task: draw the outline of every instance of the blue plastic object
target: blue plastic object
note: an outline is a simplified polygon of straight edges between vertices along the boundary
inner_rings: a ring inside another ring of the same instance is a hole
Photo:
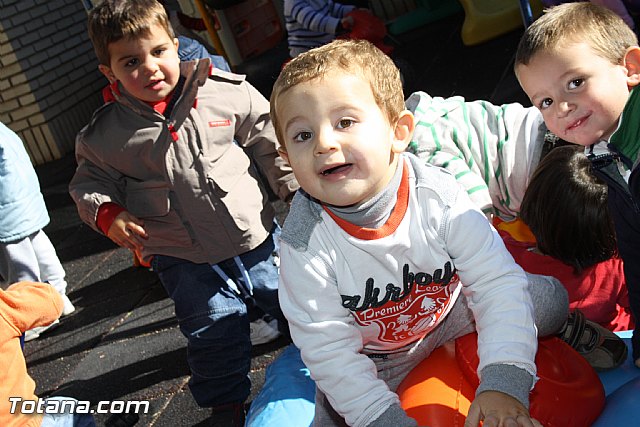
[[[247,415],[245,427],[305,427],[311,425],[315,410],[315,385],[307,369],[301,359],[299,350],[292,343],[267,367],[265,383],[262,389],[253,401]]]
[[[614,370],[598,373],[605,389],[606,399],[606,404],[603,411],[592,427],[628,426],[637,425],[640,418],[640,370],[634,364],[631,355],[631,331],[626,331],[622,332],[616,332],[625,342],[629,349],[629,356],[623,365]]]

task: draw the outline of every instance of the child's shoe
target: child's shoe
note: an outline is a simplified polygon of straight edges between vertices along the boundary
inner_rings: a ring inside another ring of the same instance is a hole
[[[245,404],[234,403],[230,404],[213,407],[210,426],[215,427],[243,427],[245,422],[246,413],[244,405]]]
[[[43,333],[58,326],[60,322],[59,319],[57,319],[49,325],[32,328],[32,329],[25,332],[24,337],[24,341],[27,342],[35,339],[39,337]]]
[[[267,343],[275,340],[281,335],[277,327],[277,320],[268,315],[266,315],[250,323],[250,338],[252,345],[258,345]]]
[[[75,307],[70,300],[67,295],[61,295],[63,301],[63,305],[62,316],[66,316],[74,312],[75,311]]]
[[[587,320],[582,312],[577,309],[570,313],[566,323],[558,335],[561,339],[567,343],[585,358],[594,369],[598,371],[605,371],[619,367],[626,360],[628,350],[624,341],[614,333],[594,322]]]
[[[139,416],[134,413],[128,414],[130,413],[124,413],[120,414],[114,414],[109,417],[105,422],[105,427],[130,427],[135,425],[139,420]]]

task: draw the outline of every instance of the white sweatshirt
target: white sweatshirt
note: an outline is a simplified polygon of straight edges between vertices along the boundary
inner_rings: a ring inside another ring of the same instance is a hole
[[[405,162],[407,175],[402,180],[393,214],[380,229],[365,229],[346,223],[341,226],[317,203],[302,191],[296,194],[282,232],[281,255],[280,303],[289,323],[293,340],[318,387],[326,394],[333,407],[352,426],[366,426],[400,399],[377,375],[374,363],[363,352],[389,352],[412,345],[443,321],[461,291],[466,295],[477,324],[480,364],[477,371],[490,364],[509,364],[517,366],[535,376],[536,333],[526,276],[504,247],[502,240],[451,175],[443,169],[427,165],[411,154],[404,154],[401,161]]]

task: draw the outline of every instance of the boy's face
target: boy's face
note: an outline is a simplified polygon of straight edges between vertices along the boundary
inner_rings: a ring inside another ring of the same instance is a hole
[[[139,99],[148,102],[156,102],[164,99],[172,92],[179,79],[179,58],[177,52],[178,41],[169,37],[166,31],[159,25],[154,25],[147,36],[134,39],[121,39],[116,42],[109,44],[110,66],[99,65],[100,71],[107,77],[110,82],[119,81],[130,94]]]
[[[560,138],[586,147],[603,139],[608,139],[615,129],[629,95],[629,86],[634,84],[630,78],[627,67],[623,64],[614,64],[601,56],[585,42],[565,44],[552,52],[540,52],[534,55],[528,65],[518,64],[516,71],[520,84],[535,106],[540,109],[547,127]]]
[[[276,113],[282,126],[287,153],[281,153],[291,166],[300,186],[313,197],[327,204],[338,206],[347,206],[362,202],[372,197],[383,189],[394,174],[398,154],[405,150],[413,130],[413,116],[407,111],[402,113],[397,125],[391,125],[387,117],[377,105],[368,81],[358,75],[340,71],[330,71],[324,78],[312,80],[290,88],[280,96]]]

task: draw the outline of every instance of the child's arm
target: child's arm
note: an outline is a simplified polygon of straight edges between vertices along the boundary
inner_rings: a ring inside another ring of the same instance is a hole
[[[448,169],[465,189],[474,203],[487,215],[496,213],[506,220],[512,219],[517,215],[530,176],[540,158],[546,128],[538,109],[526,108],[519,104],[509,104],[498,106],[483,101],[467,102],[461,97],[444,98],[434,98],[423,92],[411,94],[406,107],[415,113],[417,126],[409,150],[429,163]]]
[[[6,322],[12,326],[11,337],[6,337],[9,338],[19,336],[26,331],[38,326],[48,325],[60,317],[63,306],[62,298],[50,284],[35,282],[19,282],[10,286],[5,290],[0,290],[0,317],[3,317]],[[4,334],[10,332],[2,328]]]
[[[529,295],[527,278],[524,272],[515,262],[506,249],[500,236],[469,199],[465,192],[459,191],[454,201],[449,202],[449,213],[443,224],[434,224],[435,228],[444,230],[442,235],[451,258],[454,262],[463,287],[462,291],[474,316],[478,333],[478,353],[480,361],[478,368],[481,380],[478,390],[478,401],[472,405],[477,416],[493,414],[502,422],[515,414],[523,414],[523,425],[531,425],[527,412],[522,411],[528,407],[529,393],[532,387],[536,372],[534,360],[537,349],[537,334],[534,324],[533,306]],[[504,398],[503,393],[511,397]]]
[[[258,90],[248,83],[245,83],[247,88],[249,110],[241,112],[243,115],[236,130],[237,143],[243,147],[256,166],[260,174],[266,181],[275,195],[283,201],[288,201],[298,188],[297,182],[289,165],[279,155],[277,151],[278,144],[274,129],[269,114],[269,101],[265,99]]]
[[[83,130],[76,139],[76,158],[78,166],[74,175],[69,184],[69,192],[77,207],[80,219],[96,231],[102,233],[106,232],[98,226],[98,215],[101,207],[106,204],[113,203],[121,206],[125,206],[123,193],[122,189],[124,185],[124,176],[102,160],[104,156],[92,150],[90,146],[84,142]]]
[[[319,10],[312,6],[305,0],[285,1],[285,15],[290,16],[306,29],[319,32],[331,34],[336,34],[341,25],[342,18],[348,13],[356,8],[352,5],[345,5],[327,0],[327,8]]]
[[[346,420],[347,425],[364,426],[374,423],[376,419],[393,413],[393,425],[399,427],[416,426],[415,421],[401,409],[398,395],[390,391],[386,383],[377,377],[376,367],[372,360],[362,353],[362,336],[354,324],[354,319],[348,310],[342,307],[342,299],[329,263],[322,260],[320,256],[313,256],[308,252],[299,251],[283,242],[280,249],[281,261],[279,295],[282,310],[287,318],[294,343],[300,349],[302,359],[311,372],[316,385],[327,395],[332,406]]]
[[[280,267],[279,298],[283,313],[287,318],[294,343],[301,351],[301,357],[311,372],[316,385],[325,392],[334,409],[352,426],[367,426],[393,412],[393,425],[398,427],[415,426],[415,421],[402,410],[397,394],[391,391],[383,380],[378,378],[375,362],[361,352],[363,348],[363,337],[350,310],[344,307],[336,278],[336,262],[332,257],[334,242],[326,240],[330,234],[320,222],[320,213],[302,194],[296,193],[282,233],[280,251],[281,263]]]

